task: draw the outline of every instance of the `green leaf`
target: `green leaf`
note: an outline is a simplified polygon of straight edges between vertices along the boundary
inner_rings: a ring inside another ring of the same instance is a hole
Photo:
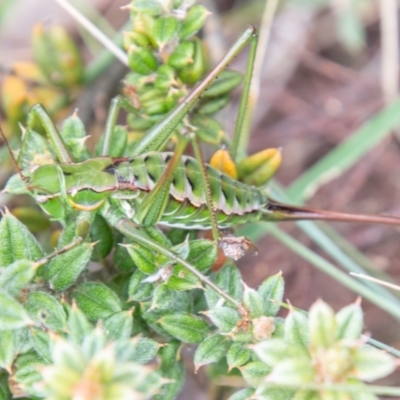
[[[229,264],[223,267],[216,275],[215,282],[220,288],[229,294],[234,298],[239,301],[243,300],[242,299],[243,288],[240,273],[236,266]],[[220,299],[220,296],[207,286],[205,293],[206,298],[208,306],[211,309],[215,307]]]
[[[284,292],[284,282],[281,271],[278,273],[269,277],[262,283],[258,289],[258,292],[264,301],[265,309],[264,311],[266,316],[275,316],[279,310],[280,306],[279,304],[282,300]]]
[[[140,270],[136,270],[132,275],[129,281],[128,292],[128,301],[143,301],[148,300],[151,296],[153,292],[153,284],[147,282],[143,282],[147,275]]]
[[[154,340],[147,338],[142,338],[138,339],[137,338],[128,341],[126,340],[119,340],[115,342],[115,351],[117,358],[120,362],[130,361],[142,364],[145,364],[152,360],[156,355],[160,347],[159,343]]]
[[[228,400],[247,400],[251,399],[255,392],[256,391],[252,388],[245,388],[247,389],[243,389],[235,393],[228,398]]]
[[[309,325],[310,341],[313,347],[320,348],[326,348],[330,346],[334,343],[336,335],[337,329],[337,325],[334,312],[331,307],[321,300],[317,300],[311,307],[309,311]]]
[[[258,318],[262,316],[264,312],[264,302],[262,298],[257,291],[248,287],[247,285],[244,285],[244,288],[243,303],[249,312],[251,318]]]
[[[8,374],[4,373],[0,373],[0,400],[8,400],[13,398],[11,397],[13,397],[9,387],[9,378]]]
[[[336,335],[336,339],[346,339],[355,340],[360,338],[362,332],[363,326],[363,313],[359,303],[355,303],[341,309],[336,315],[337,326]]]
[[[184,267],[180,265],[176,265],[173,269],[172,273],[168,279],[165,284],[169,289],[176,291],[183,291],[190,290],[198,288],[203,288],[198,278],[194,274],[190,272]]]
[[[371,381],[385,377],[394,371],[396,367],[395,359],[390,355],[369,346],[364,346],[356,351],[353,359],[354,363],[354,370],[353,374],[359,379],[366,381]]]
[[[0,292],[0,330],[11,330],[21,328],[30,324],[31,322],[28,314],[20,303],[9,295],[3,292]]]
[[[281,339],[272,339],[260,342],[254,345],[253,349],[256,354],[261,361],[268,365],[272,367],[276,365],[283,360],[291,358],[297,359],[305,356],[304,351],[301,345],[299,346],[293,343],[289,343],[285,340]]]
[[[141,271],[145,274],[150,275],[155,274],[159,271],[155,263],[155,257],[154,252],[148,249],[137,243],[132,244],[124,245],[132,259],[140,271]]]
[[[300,385],[306,383],[310,383],[314,381],[315,373],[311,361],[304,358],[299,358],[297,359],[286,359],[277,364],[273,369],[268,378],[269,382],[280,384],[284,384],[288,382],[288,377],[290,377],[290,385]]]
[[[102,283],[84,283],[79,285],[73,292],[73,297],[76,302],[78,307],[82,310],[89,320],[95,320],[107,318],[110,315],[117,312],[122,311],[120,300],[112,290]]]
[[[17,349],[16,349],[14,336],[15,334],[13,330],[0,330],[0,367],[6,370],[10,373],[12,373],[11,368],[15,357],[17,353]]]
[[[196,240],[189,240],[189,254],[187,260],[190,264],[194,265],[202,272],[206,271],[213,266],[217,258],[218,252],[217,246],[212,242],[208,240],[202,239]]]
[[[240,314],[234,309],[229,307],[216,307],[205,313],[211,320],[223,333],[227,333],[233,330],[237,325],[241,318]]]
[[[66,319],[66,314],[60,302],[54,297],[47,293],[38,291],[29,294],[27,300],[24,305],[30,316],[35,322],[46,327],[50,330],[56,332],[63,332],[67,330]]]
[[[109,316],[104,320],[103,327],[105,332],[108,339],[113,340],[125,339],[130,337],[132,332],[133,324],[132,310],[118,312]]]
[[[118,270],[122,272],[131,272],[135,271],[136,267],[136,266],[129,254],[125,246],[116,246],[114,253],[113,262]]]
[[[243,377],[250,386],[257,387],[264,380],[266,376],[271,370],[271,368],[265,364],[259,361],[255,361],[249,363],[244,366],[239,368],[241,373]]]
[[[113,238],[112,231],[109,225],[101,215],[97,214],[96,215],[90,229],[90,241],[96,244],[91,255],[91,259],[94,261],[102,261],[108,256],[111,251],[113,247],[114,242]],[[125,149],[126,143],[123,146]]]
[[[81,119],[80,119],[75,112],[73,115],[64,120],[61,128],[60,133],[74,161],[78,162],[90,158],[90,154],[85,144],[86,140],[86,133],[84,125]]]
[[[36,261],[43,257],[43,253],[39,245],[34,237],[22,223],[6,210],[4,215],[0,222],[0,267],[6,267],[16,261],[22,259],[26,259]]]
[[[233,342],[230,347],[227,353],[227,362],[230,372],[234,368],[239,367],[243,365],[248,361],[249,361],[253,353],[251,350],[246,347],[246,345],[240,342]]]
[[[209,332],[209,328],[206,322],[200,318],[188,313],[176,313],[174,314],[165,315],[158,321],[163,328],[171,335],[185,343],[199,343],[204,340]]]
[[[33,386],[38,382],[42,380],[42,376],[39,371],[43,368],[44,362],[42,358],[37,355],[33,350],[32,352],[26,353],[19,356],[16,361],[16,371],[14,377],[17,383],[23,387],[30,393],[36,394],[35,390],[33,390]]]
[[[166,370],[162,368],[163,377],[171,381],[167,384],[162,386],[160,393],[154,396],[154,400],[175,400],[180,392],[183,386],[185,377],[185,368],[184,364],[182,360],[177,360]]]
[[[287,317],[285,321],[285,340],[291,343],[299,345],[303,347],[304,351],[308,354],[309,337],[308,326],[308,322],[307,318],[303,313],[296,311],[292,310]]]
[[[71,308],[69,308],[67,324],[69,333],[69,337],[73,342],[77,344],[81,344],[86,336],[94,329],[87,319],[84,313],[77,307],[74,301]]]
[[[25,288],[34,277],[37,269],[37,264],[31,260],[22,259],[14,262],[2,271],[0,277],[0,289],[6,292],[12,296],[15,296],[19,294],[21,290]]]
[[[30,329],[30,341],[32,345],[35,350],[47,364],[52,362],[51,346],[49,334],[41,329],[34,327]]]
[[[201,366],[217,362],[225,356],[230,346],[231,342],[229,338],[225,336],[219,334],[215,334],[207,338],[201,342],[195,353],[194,357],[195,371],[197,371]]]
[[[57,291],[63,291],[75,283],[89,261],[93,250],[93,244],[84,243],[74,248],[53,258],[49,264],[43,269],[43,276],[49,283],[51,288]]]

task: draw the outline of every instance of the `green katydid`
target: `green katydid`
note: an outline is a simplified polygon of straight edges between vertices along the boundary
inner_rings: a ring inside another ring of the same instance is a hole
[[[24,169],[8,181],[5,191],[13,194],[29,193],[43,209],[55,219],[63,220],[72,213],[79,214],[77,221],[76,238],[68,248],[83,241],[86,237],[95,215],[99,213],[113,226],[128,237],[153,250],[161,253],[186,267],[206,284],[211,286],[230,302],[237,303],[218,289],[215,285],[188,263],[168,249],[152,241],[137,230],[135,226],[161,224],[188,229],[213,229],[214,237],[227,255],[237,260],[253,245],[246,239],[223,235],[220,230],[244,223],[261,220],[272,221],[315,219],[319,220],[358,221],[395,225],[400,226],[400,219],[380,216],[353,215],[282,204],[269,199],[264,189],[246,185],[203,163],[200,149],[195,139],[194,146],[197,159],[182,155],[191,134],[182,137],[175,153],[160,152],[178,125],[195,105],[200,96],[249,41],[252,49],[247,69],[247,76],[251,76],[257,37],[254,29],[250,27],[238,39],[224,58],[178,107],[168,114],[166,118],[149,131],[138,144],[130,157],[113,158],[108,156],[115,124],[120,107],[129,108],[129,104],[121,98],[114,99],[108,118],[100,157],[89,158],[80,162],[75,162],[62,137],[42,107],[38,104],[31,110],[28,120],[28,129],[32,129],[38,122],[44,128],[58,161],[42,165],[32,165]],[[242,96],[241,109],[233,142],[238,144],[243,128],[244,115],[247,103],[250,83],[247,79]]]

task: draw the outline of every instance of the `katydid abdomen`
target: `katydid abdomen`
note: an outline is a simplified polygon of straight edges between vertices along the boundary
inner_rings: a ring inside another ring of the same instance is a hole
[[[31,171],[25,171],[29,182],[25,182],[17,175],[9,181],[5,190],[11,193],[30,193],[47,213],[57,219],[62,219],[66,214],[66,203],[79,210],[90,211],[99,208],[108,197],[120,201],[121,213],[135,222],[140,223],[135,217],[135,212],[163,175],[173,154],[166,152],[150,152],[130,158],[121,158],[101,157],[93,158],[77,163],[69,163],[51,164],[33,167]],[[313,219],[344,221],[355,221],[395,225],[400,225],[400,220],[395,217],[356,215],[282,204],[269,199],[263,189],[247,185],[234,179],[210,166],[206,165],[211,195],[217,223],[220,228],[228,228],[234,225],[257,221],[261,219],[268,221],[302,220]],[[211,229],[211,219],[206,200],[206,189],[202,180],[200,165],[196,159],[188,156],[181,156],[172,177],[165,209],[158,223],[188,229]]]
[[[168,204],[159,223],[189,229],[209,229],[212,224],[206,202],[206,189],[203,184],[199,162],[192,157],[182,156],[173,174],[169,192]],[[237,224],[259,220],[263,209],[268,201],[266,194],[260,189],[246,185],[234,179],[206,164],[206,169],[209,181],[212,198],[217,220],[219,227],[224,228]],[[114,175],[118,183],[118,190],[139,190],[139,196],[132,200],[137,206],[142,200],[144,194],[152,190],[162,176],[173,153],[150,152],[133,158],[115,161],[106,171]]]
[[[36,199],[43,209],[55,218],[62,218],[64,214],[65,201],[79,210],[93,210],[109,197],[120,200],[122,209],[126,209],[126,216],[135,221],[135,211],[149,192],[153,189],[163,174],[172,155],[166,152],[150,152],[130,158],[97,157],[77,163],[68,163],[52,164],[34,167],[32,172],[25,174],[29,177],[28,190]],[[205,188],[202,181],[200,166],[196,159],[188,156],[182,156],[173,174],[166,208],[160,220],[161,224],[189,229],[210,229],[211,221],[206,202]],[[263,190],[242,183],[206,164],[214,208],[219,227],[226,228],[237,224],[258,221],[269,200]],[[16,193],[15,184],[10,181],[8,191]],[[25,187],[27,182],[20,182]]]

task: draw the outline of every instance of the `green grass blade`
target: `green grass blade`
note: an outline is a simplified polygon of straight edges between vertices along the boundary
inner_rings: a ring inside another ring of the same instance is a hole
[[[400,124],[400,97],[390,105],[375,115],[362,126],[351,136],[339,145],[327,155],[321,159],[310,168],[287,188],[287,193],[293,202],[300,203],[313,194],[317,189],[328,181],[342,174],[356,163],[362,157],[391,132],[394,128]]]
[[[370,288],[356,280],[340,270],[334,265],[312,251],[277,227],[267,223],[263,223],[263,225],[268,225],[264,228],[269,231],[269,233],[296,253],[322,271],[353,291],[375,304],[379,307],[384,310],[397,319],[400,320],[400,307],[392,301],[384,297],[374,289]]]

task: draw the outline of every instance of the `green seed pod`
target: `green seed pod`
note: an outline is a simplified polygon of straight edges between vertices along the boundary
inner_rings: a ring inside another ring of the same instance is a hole
[[[120,301],[117,295],[112,290],[102,283],[82,283],[73,292],[73,297],[76,301],[77,306],[79,307],[89,320],[105,319],[112,314],[117,312],[122,311]]]
[[[44,326],[50,330],[56,332],[62,332],[66,331],[66,314],[60,302],[54,297],[47,293],[38,291],[30,293],[24,305],[31,318],[37,323]]]
[[[150,16],[156,17],[160,15],[164,10],[163,9],[163,2],[162,2],[158,0],[133,0],[130,6],[132,10],[134,13],[152,15]]]
[[[150,43],[148,38],[144,35],[143,34],[138,32],[131,31],[129,32],[124,32],[123,37],[123,46],[127,51],[130,47],[130,46],[134,45],[145,48],[149,46]]]
[[[252,155],[240,161],[237,166],[239,180],[240,180],[249,185],[262,186],[266,184],[277,171],[281,163],[282,157],[279,149],[271,148],[272,149],[267,149]]]
[[[152,73],[157,69],[158,65],[157,60],[151,51],[147,49],[132,45],[128,50],[128,59],[129,67],[135,72],[142,75],[148,75]]]
[[[173,68],[180,69],[194,63],[194,58],[195,46],[194,41],[185,41],[180,43],[179,43],[175,50],[171,54],[168,59],[168,65]]]
[[[93,250],[93,244],[85,243],[76,247],[75,247],[68,251],[53,258],[49,264],[43,269],[43,276],[49,283],[51,288],[57,291],[61,291],[65,290],[73,284],[74,284],[88,263]]]
[[[194,35],[201,29],[204,24],[206,18],[210,13],[204,6],[200,5],[196,5],[191,7],[182,23],[181,30],[180,28],[179,36],[181,39],[185,39]]]
[[[153,34],[155,39],[158,44],[158,47],[162,50],[164,46],[173,40],[178,31],[180,26],[178,21],[175,17],[169,16],[167,17],[161,17],[156,20],[154,27]]]
[[[191,124],[192,124],[198,129],[197,132],[198,137],[203,141],[207,143],[214,144],[220,144],[224,136],[224,132],[223,128],[219,122],[212,118],[203,115],[195,114],[190,120]]]
[[[130,128],[134,129],[136,131],[145,131],[149,129],[154,123],[153,119],[145,115],[143,116],[135,115],[130,113],[127,117],[127,122]]]
[[[174,70],[171,66],[167,65],[162,65],[158,68],[157,72],[157,76],[154,82],[155,89],[156,88],[165,91],[170,89],[172,86],[177,84],[175,78]]]
[[[33,32],[33,51],[35,60],[39,65],[46,76],[54,85],[68,88],[82,84],[84,67],[81,56],[77,47],[64,28],[60,25],[52,25],[46,28],[42,25],[36,25]]]
[[[149,41],[152,47],[157,48],[157,43],[155,39],[153,34],[155,22],[156,21],[151,15],[144,13],[138,13],[134,15],[133,22],[133,31],[141,34],[145,36]]]
[[[194,46],[193,63],[180,70],[178,74],[180,79],[185,83],[190,84],[194,84],[198,82],[203,75],[205,71],[205,59],[204,55],[201,41],[197,38],[193,39]]]

